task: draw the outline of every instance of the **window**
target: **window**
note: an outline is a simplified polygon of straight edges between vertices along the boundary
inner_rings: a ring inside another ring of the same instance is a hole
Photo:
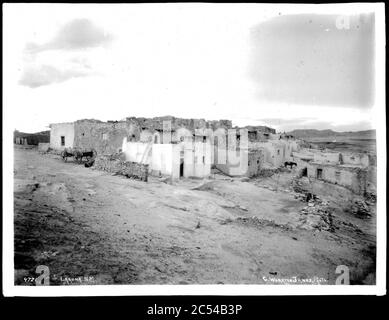
[[[203,137],[203,143],[207,142],[206,141],[206,138],[208,137],[204,136]]]
[[[340,179],[341,175],[341,172],[339,171],[335,171],[335,175],[336,179]]]
[[[65,146],[65,136],[61,136],[61,146]]]
[[[318,168],[317,171],[317,179],[322,179],[322,172],[323,170]]]
[[[108,140],[108,134],[107,133],[103,133],[102,135],[102,139],[104,140]]]
[[[259,162],[261,161],[257,160],[257,164],[259,164]]]
[[[205,164],[205,156],[203,156],[203,164]]]
[[[280,150],[277,150],[277,155],[280,155]]]

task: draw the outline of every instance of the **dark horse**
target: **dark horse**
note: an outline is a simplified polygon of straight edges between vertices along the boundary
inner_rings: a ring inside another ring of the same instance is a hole
[[[96,151],[94,150],[90,150],[92,151],[75,151],[74,156],[76,161],[80,162],[81,163],[83,159],[83,157],[86,157],[88,161],[89,160],[96,157]]]
[[[64,151],[61,152],[61,156],[66,163],[68,157],[73,157],[75,156],[73,152],[69,152],[65,147]]]
[[[284,164],[285,167],[290,166],[290,167],[292,170],[293,166],[297,166],[297,163],[289,161],[286,161]]]

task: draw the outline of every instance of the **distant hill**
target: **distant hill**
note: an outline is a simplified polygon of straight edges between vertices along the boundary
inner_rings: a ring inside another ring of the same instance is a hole
[[[14,143],[20,144],[37,145],[41,142],[46,143],[50,142],[50,131],[44,131],[33,133],[29,133],[21,132],[17,130],[14,130]]]
[[[375,139],[376,135],[376,130],[353,131],[343,132],[337,132],[329,129],[325,130],[309,129],[296,129],[287,133],[287,134],[292,135],[298,138],[318,138],[335,137],[360,138],[371,139]]]
[[[50,136],[50,130],[43,131],[34,133],[29,133],[21,132],[17,130],[14,130],[14,137],[24,137],[28,136],[37,135]]]

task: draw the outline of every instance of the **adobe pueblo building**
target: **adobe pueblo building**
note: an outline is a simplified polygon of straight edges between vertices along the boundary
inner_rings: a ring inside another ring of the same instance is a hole
[[[168,175],[175,179],[182,177],[206,177],[210,175],[213,167],[230,176],[256,176],[264,166],[281,166],[285,159],[290,159],[292,150],[297,150],[298,146],[295,141],[281,139],[274,129],[265,126],[233,127],[230,120],[207,121],[203,119],[184,119],[168,116],[149,119],[130,117],[123,121],[110,121],[106,122],[90,119],[79,120],[71,123],[58,123],[50,125],[50,147],[55,150],[75,149],[80,150],[95,150],[98,156],[104,156],[116,153],[122,153],[124,160],[148,165],[150,174],[159,176]]]
[[[124,120],[103,122],[98,120],[88,119],[80,120],[70,123],[58,123],[50,125],[50,148],[56,150],[93,150],[97,153],[96,163],[103,164],[104,170],[117,170],[118,162],[111,168],[108,164],[113,155],[120,155],[121,166],[132,172],[132,167],[141,172],[141,176],[147,175],[166,176],[176,179],[183,177],[203,178],[211,176],[212,169],[217,169],[230,177],[255,177],[267,170],[275,170],[288,164],[296,166],[300,175],[343,186],[358,194],[365,193],[369,177],[373,174],[369,168],[369,156],[365,154],[349,154],[304,148],[304,142],[286,134],[277,134],[275,129],[264,126],[233,127],[230,120],[207,121],[203,119],[185,119],[166,116],[165,117],[145,118],[129,117]]]
[[[293,158],[301,170],[301,174],[311,179],[315,179],[342,186],[347,188],[357,194],[364,195],[367,191],[369,183],[375,183],[376,176],[375,167],[369,154],[347,153],[343,153],[327,150],[323,151],[315,149],[308,149],[302,148],[300,151],[293,154]]]

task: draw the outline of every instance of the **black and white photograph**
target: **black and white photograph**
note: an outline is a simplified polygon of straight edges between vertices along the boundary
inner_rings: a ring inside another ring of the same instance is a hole
[[[386,294],[386,151],[385,86],[385,7],[383,3],[334,4],[142,3],[93,4],[3,3],[3,294],[9,296],[86,295],[203,295]]]

